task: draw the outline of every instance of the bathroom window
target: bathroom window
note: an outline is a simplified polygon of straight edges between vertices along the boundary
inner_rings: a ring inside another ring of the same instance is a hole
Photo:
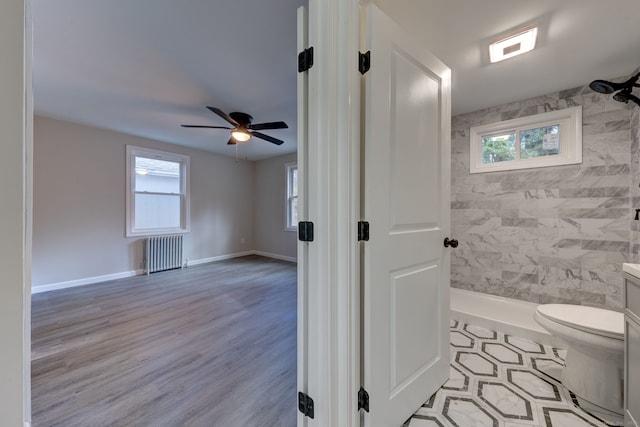
[[[582,111],[580,106],[571,108],[470,128],[470,173],[478,173],[533,168],[582,163]]]

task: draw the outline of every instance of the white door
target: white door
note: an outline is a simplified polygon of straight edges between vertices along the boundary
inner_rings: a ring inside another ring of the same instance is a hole
[[[365,414],[365,426],[400,426],[447,380],[449,371],[449,250],[442,245],[450,230],[450,70],[373,5],[366,7],[366,37],[364,51],[370,51],[370,69],[365,75],[364,107],[365,111],[363,218],[370,223],[370,241],[364,242],[363,273],[363,346],[363,385],[369,396],[369,412]]]

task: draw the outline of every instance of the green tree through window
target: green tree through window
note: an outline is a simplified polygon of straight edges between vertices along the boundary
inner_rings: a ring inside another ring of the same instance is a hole
[[[493,163],[514,160],[516,159],[515,133],[511,133],[509,134],[484,137],[482,140],[482,150],[483,164]]]
[[[560,153],[559,136],[559,125],[553,125],[551,126],[543,127],[520,131],[520,158],[531,158],[543,156],[556,155]]]

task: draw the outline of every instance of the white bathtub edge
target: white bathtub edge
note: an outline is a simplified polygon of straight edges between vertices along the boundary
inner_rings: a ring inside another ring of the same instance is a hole
[[[558,348],[566,347],[559,339],[551,335],[533,320],[533,316],[538,304],[455,288],[451,288],[451,319],[487,328],[534,341],[545,345],[549,345]],[[515,320],[499,316],[507,310],[488,310],[493,314],[487,315],[485,306],[492,304],[497,308],[506,305],[517,306],[520,311],[530,312],[530,321],[524,322]],[[472,298],[475,304],[471,306],[464,306],[456,300],[456,296]]]

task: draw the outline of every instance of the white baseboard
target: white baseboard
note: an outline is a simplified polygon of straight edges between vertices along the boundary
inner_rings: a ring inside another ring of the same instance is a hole
[[[129,271],[105,275],[97,276],[74,280],[41,285],[32,287],[31,293],[34,294],[55,290],[63,289],[92,284],[113,280],[130,277],[143,274],[144,270],[139,270]]]
[[[229,254],[213,257],[191,260],[188,261],[188,266],[192,266],[202,264],[234,258],[251,255],[255,254],[255,251],[246,251],[237,253]]]
[[[35,294],[49,291],[69,288],[87,285],[145,274],[144,268],[139,270],[129,271],[107,275],[97,276],[74,280],[41,285],[32,287],[31,293]],[[256,255],[292,262],[297,262],[296,258],[267,252],[253,250],[218,256],[193,260],[189,260],[188,266],[193,266],[218,261],[240,257],[251,255]]]
[[[297,263],[297,258],[283,255],[266,252],[260,251],[254,251],[254,254],[257,255],[265,257],[292,262]]]

